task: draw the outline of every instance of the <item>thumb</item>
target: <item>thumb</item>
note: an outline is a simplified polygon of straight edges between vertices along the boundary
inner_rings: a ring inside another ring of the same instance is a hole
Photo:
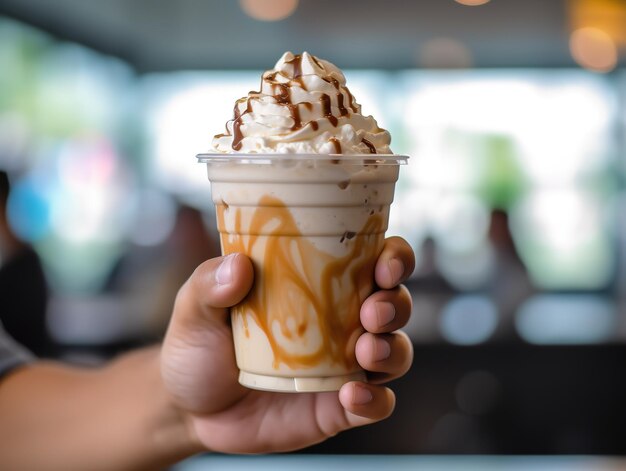
[[[181,289],[177,295],[171,327],[184,329],[203,328],[218,325],[229,325],[228,308],[237,304],[246,296],[252,285],[254,273],[250,259],[241,253],[234,253],[229,255],[208,260],[199,266]]]
[[[251,288],[254,275],[252,263],[244,254],[234,254],[209,260],[200,265],[180,290],[177,296],[171,321],[163,345],[161,355],[161,367],[164,384],[179,406],[188,411],[203,412],[222,407],[234,398],[233,387],[237,387],[237,370],[227,307],[235,305],[243,299]]]

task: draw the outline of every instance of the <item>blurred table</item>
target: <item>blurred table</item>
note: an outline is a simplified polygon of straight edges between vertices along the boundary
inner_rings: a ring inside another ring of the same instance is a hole
[[[322,469],[326,471],[356,469],[360,471],[392,469],[401,470],[450,471],[454,470],[475,471],[617,471],[626,469],[626,459],[588,456],[426,456],[404,455],[281,455],[259,456],[230,456],[209,454],[203,456],[192,458],[174,467],[172,471],[202,471],[207,470],[216,471],[223,470],[234,471],[265,470],[278,471],[282,470],[315,471]]]

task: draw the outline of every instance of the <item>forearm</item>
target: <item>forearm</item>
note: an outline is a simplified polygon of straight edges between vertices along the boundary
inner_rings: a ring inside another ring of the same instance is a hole
[[[181,415],[171,403],[161,383],[158,348],[150,348],[126,355],[99,370],[70,368],[53,363],[39,363],[16,371],[0,383],[0,469],[29,469],[64,470],[71,469],[114,470],[158,469],[199,451],[199,446],[194,443]]]

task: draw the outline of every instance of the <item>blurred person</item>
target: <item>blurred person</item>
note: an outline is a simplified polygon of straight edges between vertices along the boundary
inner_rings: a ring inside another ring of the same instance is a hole
[[[535,290],[528,271],[516,247],[510,225],[508,213],[500,209],[494,209],[491,213],[488,234],[494,253],[494,266],[489,285],[489,292],[504,316],[510,319],[515,313],[519,307]]]
[[[110,470],[159,468],[199,452],[256,453],[290,451],[320,442],[346,429],[373,423],[389,416],[394,408],[395,396],[384,384],[408,372],[413,356],[411,342],[399,329],[407,323],[411,309],[411,299],[407,289],[401,284],[412,273],[415,263],[411,248],[402,238],[388,238],[375,266],[375,282],[380,289],[364,300],[360,315],[365,330],[356,343],[355,352],[360,365],[368,371],[369,383],[352,382],[345,384],[339,392],[287,394],[250,390],[239,385],[228,309],[243,299],[251,287],[254,275],[251,261],[242,254],[213,258],[200,265],[178,292],[168,330],[162,345],[130,352],[100,369],[81,369],[52,362],[37,361],[0,331],[0,469],[91,469]]]
[[[419,264],[412,277],[415,282],[415,287],[421,291],[429,293],[451,293],[455,291],[454,287],[450,283],[442,274],[437,262],[437,245],[436,241],[432,236],[428,236],[423,241],[421,247]]]
[[[429,236],[422,241],[418,266],[406,284],[413,296],[413,302],[419,312],[419,316],[412,316],[410,321],[405,330],[413,340],[421,343],[434,341],[440,338],[438,323],[438,318],[443,309],[458,292],[441,272],[438,263],[438,249],[435,237]]]
[[[46,311],[48,299],[48,287],[39,256],[31,246],[23,241],[15,234],[10,225],[7,216],[7,204],[10,192],[10,181],[6,172],[0,170],[0,320],[9,334],[15,339],[37,355],[44,356],[49,353],[51,343],[48,334],[46,324]]]
[[[178,210],[174,228],[163,248],[161,259],[162,270],[153,277],[156,284],[152,287],[154,295],[150,324],[152,331],[162,337],[170,317],[173,301],[179,288],[199,264],[205,260],[218,256],[220,252],[220,246],[218,241],[210,235],[204,222],[202,213],[198,210],[189,206],[181,205]]]

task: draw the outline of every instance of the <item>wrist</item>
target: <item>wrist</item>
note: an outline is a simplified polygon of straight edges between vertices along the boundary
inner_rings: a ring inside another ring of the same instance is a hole
[[[186,456],[208,451],[206,447],[199,438],[194,425],[194,418],[192,414],[184,410],[176,404],[172,397],[166,391],[168,415],[172,418],[171,432],[165,434],[157,440],[161,443],[171,439],[172,434],[176,434],[178,440],[180,440],[180,448]]]
[[[184,457],[203,452],[208,451],[199,438],[196,432],[193,415],[178,405],[175,399],[168,391],[161,375],[160,361],[160,349],[159,351],[157,365],[159,390],[164,405],[163,409],[162,426],[157,428],[159,431],[154,438],[158,446],[162,446],[166,449],[171,446],[173,441],[180,450]]]
[[[185,414],[176,406],[161,377],[159,346],[135,351],[122,356],[108,366],[102,378],[105,383],[115,385],[116,394],[124,394],[110,399],[121,407],[116,413],[125,415],[123,422],[127,423],[126,438],[131,454],[135,455],[139,467],[161,467],[173,464],[195,454],[203,451]]]

